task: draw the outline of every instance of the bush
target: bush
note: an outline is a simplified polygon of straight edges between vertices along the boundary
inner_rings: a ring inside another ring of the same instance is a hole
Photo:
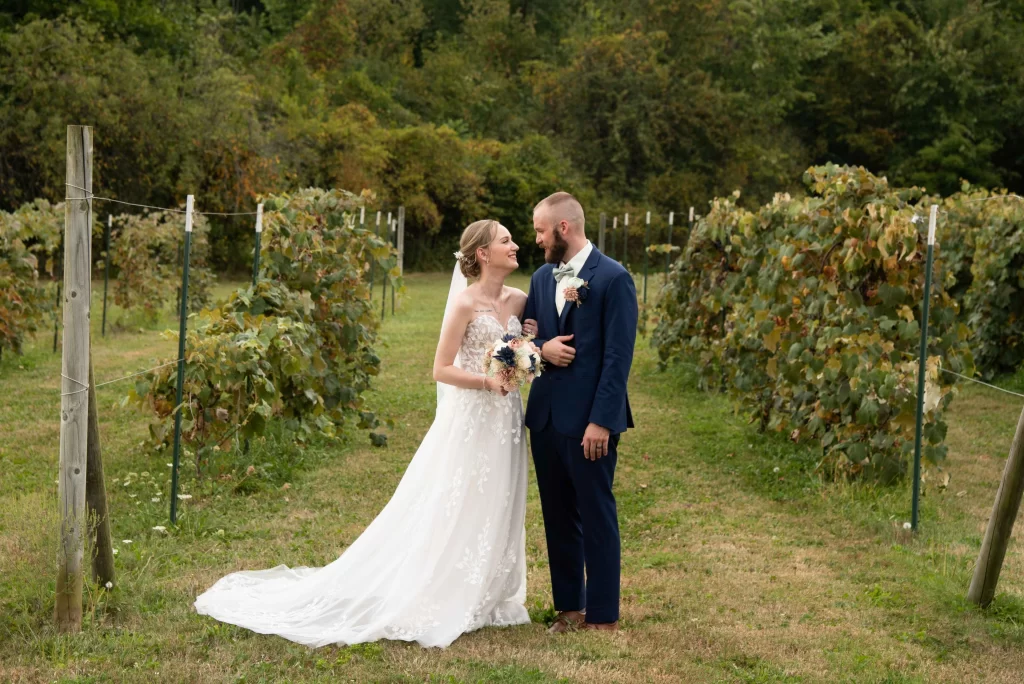
[[[20,353],[26,336],[39,329],[48,308],[52,310],[52,303],[47,295],[47,289],[38,277],[38,259],[20,239],[6,234],[0,225],[0,353],[5,348]]]
[[[54,314],[55,307],[53,291],[54,285],[40,278],[41,266],[52,273],[63,224],[64,204],[51,204],[44,200],[36,200],[11,213],[0,212],[0,351],[6,348],[20,354],[26,336],[40,329],[45,319]]]
[[[959,304],[962,318],[971,330],[977,370],[981,376],[990,379],[1001,374],[1012,373],[1024,362],[1024,202],[1005,194],[974,188],[964,181],[962,191],[946,198],[926,197],[919,202],[919,211],[924,217],[933,203],[939,205],[937,240],[942,247],[949,279],[948,292]]]
[[[185,218],[181,213],[163,211],[138,215],[122,214],[114,218],[110,246],[112,267],[117,270],[113,290],[113,301],[122,308],[143,310],[151,323],[157,319],[160,311],[175,300],[180,287]],[[190,251],[189,311],[199,311],[210,302],[210,290],[214,277],[207,265],[209,260],[208,223],[203,215],[195,214],[193,218],[193,232]],[[104,266],[101,260],[96,266]]]
[[[956,279],[952,292],[961,304],[964,319],[972,330],[976,364],[980,375],[987,378],[1016,371],[1024,360],[1024,202],[1013,198],[970,187],[964,182],[963,192],[939,201],[941,211],[938,240],[951,255],[955,267],[952,272]]]
[[[359,429],[372,429],[380,425],[373,413],[364,410],[363,396],[381,363],[375,351],[378,324],[364,275],[373,259],[397,282],[397,257],[386,243],[354,224],[354,213],[361,200],[347,192],[314,190],[268,198],[265,205],[262,271],[256,285],[238,289],[224,302],[193,317],[192,329],[188,331],[183,414],[183,440],[194,447],[199,468],[214,449],[230,450],[235,434],[248,438],[265,434],[269,421],[276,420],[284,432],[303,442],[316,432],[333,437],[345,423],[355,422]],[[157,414],[150,433],[157,444],[171,441],[177,369],[172,365],[158,371],[151,380],[138,382],[131,397]],[[383,445],[385,436],[371,433],[372,442]]]
[[[823,446],[823,467],[834,473],[852,475],[868,470],[887,479],[900,475],[913,446],[920,306],[923,297],[924,237],[917,222],[919,189],[895,190],[863,169],[831,166],[810,169],[804,177],[814,196],[798,200],[782,195],[752,215],[729,201],[719,199],[695,228],[683,257],[674,264],[653,340],[663,361],[684,356],[700,359],[705,385],[723,386],[745,406],[762,428],[787,433],[794,441],[813,439]],[[939,253],[933,283],[926,382],[925,458],[934,464],[944,459],[946,426],[941,414],[952,399],[953,383],[939,371],[940,366],[969,376],[975,370],[967,343],[968,329],[958,318],[958,304],[945,288],[952,281]]]

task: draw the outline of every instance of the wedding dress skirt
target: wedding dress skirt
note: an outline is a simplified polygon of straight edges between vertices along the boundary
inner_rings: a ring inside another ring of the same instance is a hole
[[[225,576],[194,602],[199,613],[264,634],[273,634],[314,647],[330,644],[353,644],[384,639],[415,641],[424,646],[447,646],[462,634],[486,626],[507,626],[530,622],[526,608],[525,515],[527,468],[522,402],[518,392],[503,397],[486,391],[449,388],[439,406],[435,420],[411,461],[391,500],[363,533],[337,560],[322,568],[278,566],[267,570],[238,572]],[[471,321],[459,352],[462,368],[479,374],[486,349],[506,331],[494,317],[482,316]],[[506,330],[519,335],[521,324],[512,316]]]

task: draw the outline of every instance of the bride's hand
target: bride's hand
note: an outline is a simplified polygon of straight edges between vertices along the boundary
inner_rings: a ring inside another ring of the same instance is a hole
[[[491,392],[505,396],[509,393],[504,389],[498,380],[492,377],[485,377],[485,390]]]
[[[522,328],[523,333],[527,335],[536,336],[538,331],[537,321],[533,319],[527,319],[523,321]]]

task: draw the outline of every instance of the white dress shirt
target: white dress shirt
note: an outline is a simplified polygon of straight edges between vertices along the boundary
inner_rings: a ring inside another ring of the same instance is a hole
[[[572,267],[574,276],[577,276],[590,256],[593,250],[592,242],[588,241],[586,246],[577,253],[573,258],[569,260],[568,265]],[[569,285],[567,277],[556,283],[556,295],[555,299],[556,307],[559,316],[561,316],[566,303],[565,292]],[[564,265],[561,262],[559,266]]]

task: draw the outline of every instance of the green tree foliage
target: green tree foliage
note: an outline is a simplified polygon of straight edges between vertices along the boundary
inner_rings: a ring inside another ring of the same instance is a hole
[[[178,206],[190,192],[202,211],[240,211],[268,192],[313,186],[368,190],[385,211],[406,203],[411,244],[407,266],[433,266],[430,254],[447,252],[468,220],[496,215],[519,236],[528,237],[530,208],[548,189],[567,188],[586,198],[590,213],[622,204],[679,212],[741,189],[739,204],[753,211],[781,191],[805,193],[797,178],[811,164],[860,164],[898,184],[949,197],[964,180],[982,187],[1024,188],[1024,10],[1019,3],[981,3],[962,0],[758,0],[731,3],[687,0],[176,0],[19,0],[0,8],[0,209],[10,211],[35,198],[62,200],[64,127],[71,121],[96,126],[98,195],[161,206]],[[211,266],[244,269],[251,246],[251,218],[211,218]]]

